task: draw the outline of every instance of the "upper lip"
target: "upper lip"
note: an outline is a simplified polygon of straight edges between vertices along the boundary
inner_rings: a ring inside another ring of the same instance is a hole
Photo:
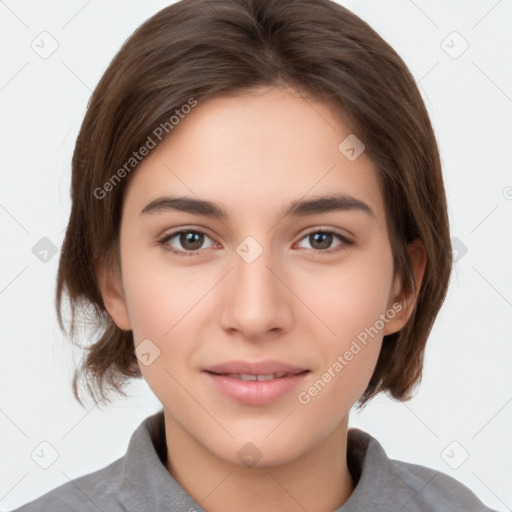
[[[275,360],[268,360],[257,362],[250,362],[239,360],[234,361],[230,361],[210,366],[204,369],[204,371],[220,374],[226,373],[256,375],[264,375],[284,373],[285,374],[294,374],[308,371],[306,368]]]

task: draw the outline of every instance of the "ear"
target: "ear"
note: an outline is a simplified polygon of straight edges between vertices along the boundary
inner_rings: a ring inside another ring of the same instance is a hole
[[[416,285],[416,289],[411,291],[407,294],[404,292],[400,276],[396,276],[393,288],[388,305],[388,311],[393,311],[397,314],[387,322],[384,331],[384,335],[392,334],[402,329],[410,317],[414,308],[421,286],[426,265],[426,251],[424,245],[420,239],[416,239],[415,241],[407,245],[407,249],[412,269],[415,277]]]
[[[103,265],[99,272],[98,279],[98,283],[105,307],[111,318],[120,329],[127,331],[131,330],[131,325],[129,320],[127,307],[121,280],[120,271],[111,266]]]

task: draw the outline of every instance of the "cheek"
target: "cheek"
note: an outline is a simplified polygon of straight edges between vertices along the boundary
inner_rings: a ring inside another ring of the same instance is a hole
[[[177,325],[194,303],[198,302],[204,291],[198,283],[190,282],[189,274],[178,267],[173,267],[166,263],[165,256],[160,248],[145,248],[138,242],[127,235],[121,243],[123,284],[128,313],[136,342],[141,339],[146,338],[165,339],[166,335],[171,335],[173,326]]]
[[[392,282],[392,254],[383,247],[379,250],[362,252],[356,257],[347,258],[346,263],[322,272],[316,272],[301,285],[311,311],[318,318],[313,318],[313,314],[305,313],[306,324],[312,326],[314,320],[318,348],[322,354],[322,366],[319,370],[320,376],[312,389],[306,391],[304,402],[316,402],[316,407],[327,408],[334,403],[340,405],[354,403],[366,387],[375,367],[381,348],[384,326],[394,317],[395,311],[389,308],[388,300]],[[319,338],[320,329],[322,334]]]
[[[166,282],[166,277],[161,275],[159,279],[154,279],[146,273],[139,273],[136,263],[126,274],[132,274],[132,277],[125,277],[125,289],[128,313],[136,342],[142,338],[163,338],[166,334],[178,320],[177,304],[183,304],[184,298],[178,288]],[[126,268],[130,268],[127,263]]]
[[[313,320],[313,316],[317,317],[316,323],[320,326],[319,319],[324,325],[325,341],[335,349],[342,349],[352,339],[372,328],[378,321],[381,314],[386,313],[392,282],[392,274],[393,268],[391,251],[387,252],[385,246],[380,248],[375,245],[375,249],[355,252],[335,266],[319,266],[311,272],[302,272],[295,284],[295,290],[299,290],[309,310],[304,309],[305,315]],[[382,324],[377,323],[377,329],[382,330]]]
[[[150,386],[155,390],[162,385],[167,385],[170,377],[168,372],[177,377],[187,370],[186,365],[194,353],[201,337],[193,331],[199,325],[195,320],[196,315],[203,315],[201,300],[211,286],[204,274],[195,273],[194,278],[182,268],[167,264],[165,256],[156,250],[149,251],[137,245],[128,237],[121,243],[123,283],[127,307],[136,347],[144,341],[150,352],[159,355],[147,366],[139,362],[139,366],[144,377]]]
[[[379,356],[383,337],[381,315],[385,313],[384,294],[372,293],[370,288],[363,286],[364,279],[354,277],[344,281],[344,292],[339,291],[330,297],[330,301],[325,296],[320,299],[326,302],[321,307],[322,319],[330,329],[323,329],[322,337],[316,330],[316,347],[321,357],[315,381],[309,383],[308,387],[301,389],[297,399],[315,417],[330,418],[331,427],[338,423],[365,390],[373,373]]]
[[[146,365],[143,358],[139,356],[139,367],[145,380],[159,399],[170,394],[174,396],[181,391],[173,377],[183,382],[183,374],[188,371],[187,364],[195,348],[189,321],[192,307],[200,298],[184,280],[183,273],[176,269],[164,269],[149,263],[134,253],[123,260],[123,280],[128,312],[133,332],[135,348],[140,345],[140,352],[150,352],[150,361]]]

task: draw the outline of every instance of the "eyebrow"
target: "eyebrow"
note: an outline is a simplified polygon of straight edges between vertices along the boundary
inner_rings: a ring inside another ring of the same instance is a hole
[[[280,215],[284,216],[303,216],[315,214],[320,214],[335,211],[359,211],[376,218],[375,214],[368,204],[350,195],[344,194],[332,194],[324,196],[317,196],[306,200],[302,199],[294,201],[284,208]],[[228,219],[229,215],[226,211],[213,202],[186,196],[167,196],[154,199],[142,209],[141,215],[150,214],[156,214],[172,210],[221,219]]]

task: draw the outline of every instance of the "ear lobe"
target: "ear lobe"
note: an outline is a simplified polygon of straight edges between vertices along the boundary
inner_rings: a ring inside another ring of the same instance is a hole
[[[388,306],[391,309],[398,312],[393,319],[388,322],[384,330],[384,335],[392,334],[403,328],[412,314],[422,283],[426,266],[426,251],[424,245],[420,239],[417,239],[407,246],[411,267],[414,274],[416,284],[414,289],[405,295],[403,290],[401,281],[397,275],[396,277],[393,289],[393,299]]]
[[[98,283],[105,307],[108,313],[117,326],[122,330],[128,331],[131,330],[131,326],[128,313],[120,276],[118,272],[111,268],[107,268],[103,267],[99,272],[98,279]]]

